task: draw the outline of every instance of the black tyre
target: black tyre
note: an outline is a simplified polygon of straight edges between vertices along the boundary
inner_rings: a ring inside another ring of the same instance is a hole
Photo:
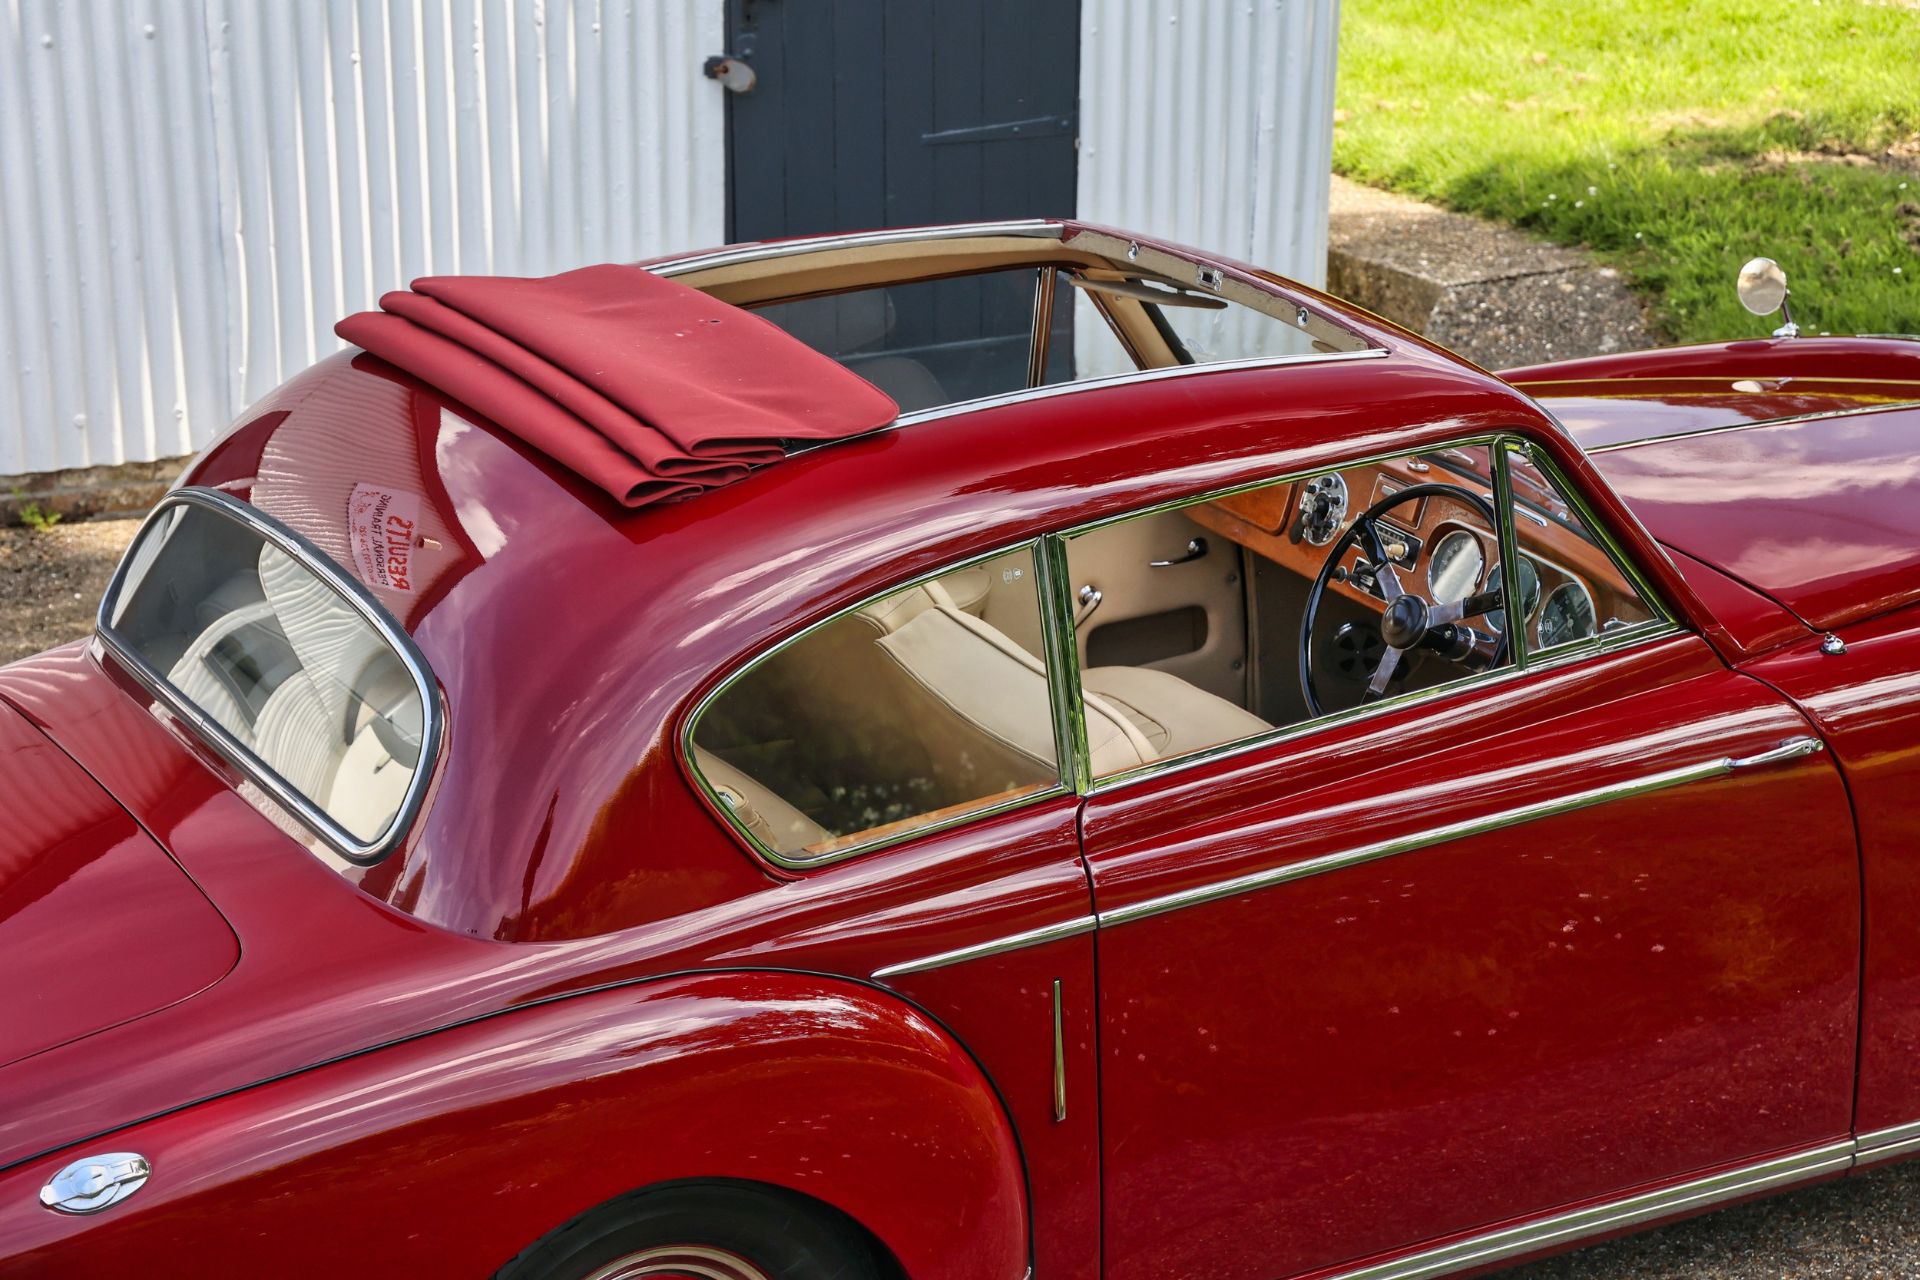
[[[772,1190],[717,1183],[691,1184],[634,1193],[591,1210],[542,1239],[500,1270],[496,1280],[883,1280],[888,1275],[871,1240],[855,1225],[796,1196]]]

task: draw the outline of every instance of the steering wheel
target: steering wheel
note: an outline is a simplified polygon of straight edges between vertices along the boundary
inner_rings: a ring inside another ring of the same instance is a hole
[[[1390,509],[1429,497],[1446,497],[1462,503],[1479,513],[1492,531],[1498,528],[1495,510],[1485,498],[1464,487],[1442,483],[1421,483],[1395,491],[1359,513],[1339,539],[1332,544],[1312,586],[1303,611],[1298,660],[1301,691],[1310,715],[1325,715],[1315,689],[1311,641],[1322,600],[1348,549],[1360,545],[1383,606],[1379,629],[1387,647],[1367,684],[1362,703],[1382,697],[1405,655],[1416,647],[1431,650],[1463,665],[1474,660],[1483,639],[1462,622],[1504,608],[1504,576],[1502,590],[1474,593],[1457,602],[1434,603],[1405,587],[1387,549],[1378,519]],[[1497,640],[1486,666],[1498,666],[1504,659],[1508,643],[1503,633]],[[1365,588],[1365,579],[1342,576]]]

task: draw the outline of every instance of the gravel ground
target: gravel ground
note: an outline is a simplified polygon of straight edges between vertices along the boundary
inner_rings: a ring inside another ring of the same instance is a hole
[[[1920,1161],[1740,1207],[1501,1273],[1503,1280],[1920,1280]],[[117,520],[61,525],[43,533],[0,527],[0,664],[86,634],[91,626],[96,602],[137,521]]]
[[[91,628],[98,600],[113,569],[139,523],[132,520],[107,520],[57,525],[43,533],[23,528],[0,528],[0,663],[10,662],[86,634]]]

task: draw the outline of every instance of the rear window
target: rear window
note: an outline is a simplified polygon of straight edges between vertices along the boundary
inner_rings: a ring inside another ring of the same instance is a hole
[[[170,496],[142,529],[101,605],[100,635],[150,690],[340,852],[359,861],[376,857],[396,843],[416,806],[438,735],[426,665],[402,630],[319,552],[249,507],[209,490],[184,490]]]

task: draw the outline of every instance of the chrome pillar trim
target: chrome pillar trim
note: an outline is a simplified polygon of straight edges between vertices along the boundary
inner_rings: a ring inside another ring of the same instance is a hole
[[[1027,219],[839,234],[744,245],[693,254],[650,265],[646,269],[655,274],[670,277],[718,267],[846,249],[949,240],[1007,236],[1061,239],[1064,231],[1061,223],[1036,219]]]
[[[1502,440],[1491,448],[1495,506],[1499,517],[1495,532],[1500,553],[1502,582],[1501,605],[1506,627],[1504,634],[1508,647],[1508,662],[1516,669],[1524,670],[1529,666],[1528,618],[1525,610],[1510,606],[1525,601],[1524,587],[1519,591],[1517,600],[1512,599],[1514,584],[1520,581],[1520,557],[1515,517],[1522,509],[1514,499],[1511,464],[1512,453],[1519,447],[1513,440]]]
[[[95,616],[95,633],[103,650],[177,722],[192,731],[215,753],[347,860],[363,866],[378,861],[404,841],[421,809],[438,764],[446,717],[435,675],[412,636],[375,596],[340,564],[305,537],[255,507],[218,490],[194,486],[166,493],[145,519],[109,580]],[[180,506],[199,507],[242,526],[295,561],[346,603],[386,643],[408,674],[423,709],[419,760],[400,805],[386,827],[371,840],[355,836],[210,715],[181,694],[168,678],[116,634],[112,622],[137,554],[167,513]]]
[[[1049,684],[1052,697],[1057,754],[1061,779],[1073,791],[1084,796],[1092,786],[1090,759],[1082,701],[1074,602],[1071,592],[1066,546],[1060,537],[1050,536],[1040,539],[1035,546],[1035,561],[1041,600],[1045,656],[1051,677]]]
[[[1097,923],[1093,916],[1085,916],[989,940],[968,946],[900,962],[874,970],[870,976],[877,980],[932,970],[971,960],[993,956],[1069,938],[1093,931]]]
[[[1052,984],[1052,1090],[1054,1118],[1056,1122],[1065,1122],[1067,1111],[1062,994],[1062,981],[1056,977]]]
[[[1028,375],[1026,385],[1030,389],[1043,385],[1050,351],[1051,329],[1057,269],[1053,264],[1040,267],[1037,273],[1031,325]]]
[[[1766,1161],[1666,1188],[1545,1218],[1444,1245],[1389,1261],[1328,1276],[1325,1280],[1422,1280],[1483,1267],[1543,1250],[1557,1248],[1647,1222],[1713,1206],[1832,1173],[1843,1172],[1853,1164],[1854,1143],[1844,1140],[1794,1155]]]
[[[1783,742],[1777,747],[1745,757],[1729,758],[1725,762],[1728,770],[1736,770],[1761,767],[1793,760],[1818,753],[1824,749],[1824,743],[1819,738],[1811,736],[1797,736]]]
[[[1856,1141],[1856,1166],[1864,1166],[1920,1152],[1920,1120],[1859,1135]]]
[[[1736,766],[1734,760],[1724,757],[1557,797],[1319,857],[1149,899],[1098,913],[1100,927],[1110,927],[1263,889],[1464,838],[1677,786],[1724,776]]]

